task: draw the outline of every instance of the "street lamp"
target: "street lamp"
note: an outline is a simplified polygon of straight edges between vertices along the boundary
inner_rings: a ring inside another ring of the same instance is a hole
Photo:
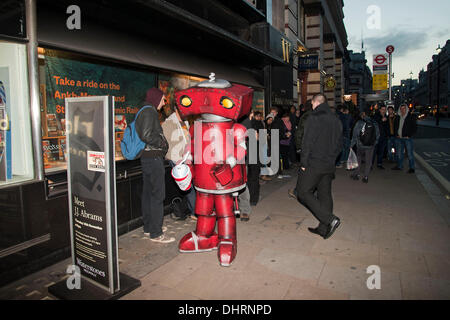
[[[438,54],[438,63],[437,82],[437,107],[436,122],[436,126],[439,126],[440,108],[440,58],[441,48],[439,43],[437,50],[436,48],[436,50]]]

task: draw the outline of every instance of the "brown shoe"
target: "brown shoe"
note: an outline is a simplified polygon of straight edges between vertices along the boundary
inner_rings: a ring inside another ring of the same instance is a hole
[[[249,215],[244,213],[245,214],[241,214],[240,220],[243,221],[247,222],[248,220],[249,222]]]
[[[273,179],[268,176],[263,176],[260,178],[264,181],[273,181],[271,180]]]

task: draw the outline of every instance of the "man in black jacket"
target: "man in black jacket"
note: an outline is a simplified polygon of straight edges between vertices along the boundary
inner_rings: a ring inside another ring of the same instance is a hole
[[[330,238],[340,224],[340,219],[333,215],[333,202],[331,190],[332,185],[332,181],[335,177],[335,161],[342,149],[343,143],[343,138],[342,125],[337,115],[333,113],[327,103],[326,98],[323,94],[316,94],[312,100],[312,111],[305,124],[305,127],[302,144],[300,168],[297,184],[297,192],[298,200],[307,207],[320,222],[317,228],[309,228],[309,231],[319,235],[326,239]],[[317,189],[317,197],[313,194]]]
[[[165,175],[164,158],[168,149],[168,144],[159,121],[158,112],[165,105],[165,98],[163,92],[156,88],[150,88],[146,94],[145,105],[149,105],[152,107],[144,109],[136,120],[135,124],[137,133],[142,141],[146,143],[146,146],[140,157],[143,175],[143,184],[141,208],[143,216],[144,230],[144,235],[149,236],[151,241],[162,243],[169,243],[175,241],[175,238],[165,236],[163,228],[164,209],[163,202],[165,198]]]
[[[377,168],[384,170],[383,164],[383,160],[387,145],[389,130],[389,124],[387,115],[386,110],[386,106],[382,104],[378,104],[379,108],[378,112],[374,115],[373,120],[377,122],[380,134],[378,142],[375,148],[375,152],[373,156],[373,161],[377,156]]]
[[[407,152],[409,161],[409,169],[408,173],[415,173],[414,146],[412,138],[415,134],[417,130],[417,124],[415,116],[410,113],[406,104],[402,104],[400,107],[400,111],[395,119],[394,126],[394,130],[396,137],[397,166],[392,169],[395,170],[403,170],[404,152],[405,147]]]

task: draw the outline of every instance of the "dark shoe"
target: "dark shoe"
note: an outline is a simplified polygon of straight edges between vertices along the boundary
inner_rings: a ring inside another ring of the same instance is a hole
[[[415,172],[415,170],[413,169],[409,169],[408,174],[414,174]]]
[[[381,170],[385,170],[385,169],[382,165],[378,165],[377,168]]]
[[[335,218],[331,223],[328,228],[328,232],[327,233],[324,237],[324,239],[328,239],[333,235],[336,230],[340,225],[340,220],[339,218]]]
[[[289,197],[296,199],[297,199],[297,197],[295,193],[295,189],[289,189],[288,192]]]
[[[245,214],[241,214],[240,220],[243,221],[247,222],[248,220],[249,222],[249,215],[244,213]]]
[[[362,180],[362,182],[367,184],[369,180],[368,177],[364,177]]]
[[[394,166],[396,167],[392,168],[392,170],[399,171],[401,171],[403,169],[398,167],[399,166]]]
[[[314,234],[318,235],[322,237],[325,237],[320,233],[318,228],[308,228],[309,231]]]
[[[352,175],[350,176],[351,178],[352,179],[356,181],[358,181],[360,179],[360,175]]]

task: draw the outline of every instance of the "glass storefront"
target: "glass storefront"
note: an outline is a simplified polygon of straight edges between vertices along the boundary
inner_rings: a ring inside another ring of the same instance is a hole
[[[0,187],[10,184],[30,180],[34,178],[32,148],[31,129],[28,84],[28,71],[27,62],[26,45],[8,42],[4,41],[0,41]]]

